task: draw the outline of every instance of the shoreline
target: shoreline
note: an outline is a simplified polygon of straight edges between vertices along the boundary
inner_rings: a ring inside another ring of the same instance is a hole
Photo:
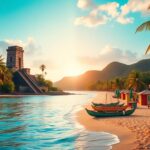
[[[100,120],[99,119],[95,120],[94,118],[88,117],[85,115],[87,113],[83,110],[82,110],[77,113],[77,117],[76,119],[82,126],[89,131],[104,132],[106,132],[112,134],[117,135],[120,141],[119,143],[112,145],[112,149],[115,150],[121,150],[119,149],[126,150],[132,150],[135,146],[134,142],[136,142],[136,138],[135,135],[131,134],[130,130],[129,130],[126,128],[119,126],[120,127],[114,126],[116,125],[109,122],[103,122]],[[93,123],[90,122],[93,121]],[[127,146],[128,144],[128,148]]]
[[[0,98],[17,98],[25,96],[57,96],[61,95],[59,96],[66,95],[76,95],[73,93],[59,91],[53,91],[48,93],[42,94],[29,94],[31,93],[27,94],[21,93],[7,94],[0,94]]]
[[[76,118],[77,122],[81,124],[84,128],[90,131],[105,132],[106,132],[117,135],[120,141],[121,142],[113,145],[112,144],[112,149],[115,150],[138,150],[142,149],[146,150],[150,149],[150,109],[146,108],[148,107],[140,106],[139,108],[139,105],[136,111],[135,111],[133,115],[124,117],[119,117],[99,118],[94,118],[88,115],[85,110],[81,110],[76,113]],[[92,101],[97,102],[101,95],[97,95]],[[88,103],[88,104],[83,107],[86,107],[90,109],[91,109],[90,103]]]

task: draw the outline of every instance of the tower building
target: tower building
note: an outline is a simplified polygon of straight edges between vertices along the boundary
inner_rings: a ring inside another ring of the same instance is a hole
[[[23,55],[24,51],[22,47],[16,46],[10,46],[9,48],[8,46],[7,53],[7,60],[6,64],[8,68],[16,70],[16,71],[22,69],[23,67]]]

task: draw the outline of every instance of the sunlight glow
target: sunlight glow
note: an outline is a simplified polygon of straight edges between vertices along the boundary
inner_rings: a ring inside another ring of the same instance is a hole
[[[77,64],[79,63],[73,62],[69,64],[65,69],[65,74],[69,76],[76,76],[82,74],[83,70],[81,67],[81,65]]]

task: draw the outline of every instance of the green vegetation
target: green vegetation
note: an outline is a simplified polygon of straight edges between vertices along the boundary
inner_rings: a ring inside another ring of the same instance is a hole
[[[46,68],[46,67],[43,63],[40,67],[40,69],[42,72],[43,75],[44,73],[44,72]],[[46,72],[45,73],[46,75]]]
[[[53,85],[52,81],[48,80],[45,79],[43,75],[39,74],[41,75],[36,75],[36,79],[38,83],[38,84],[44,92],[54,91],[58,91],[59,90],[55,87],[53,87]]]
[[[0,92],[3,93],[12,93],[13,92],[15,88],[14,84],[12,80],[12,74],[10,70],[8,70],[8,69],[5,65],[4,61],[2,60],[4,60],[0,54]]]
[[[132,71],[127,75],[129,76],[124,77],[116,78],[112,80],[106,81],[99,81],[93,84],[88,87],[89,90],[107,90],[124,89],[129,89],[133,88],[134,90],[138,91],[138,92],[143,90],[147,88],[148,88],[148,87],[150,83],[150,72],[144,72]]]
[[[150,20],[148,21],[147,21],[140,25],[136,30],[136,32],[140,32],[146,30],[150,30]],[[150,43],[145,53],[146,55],[150,50]],[[150,6],[148,8],[150,11]]]

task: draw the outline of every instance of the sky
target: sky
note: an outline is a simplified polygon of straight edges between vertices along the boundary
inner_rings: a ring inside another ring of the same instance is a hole
[[[53,81],[53,82],[59,80],[65,76],[72,76],[81,74],[88,70],[101,70],[109,63],[113,61],[117,61],[128,64],[131,64],[145,58],[150,58],[150,55],[144,56],[145,51],[150,41],[150,31],[145,32],[135,33],[137,27],[144,22],[150,19],[150,11],[147,10],[150,5],[150,0],[12,0],[0,0],[0,53],[6,59],[6,50],[8,46],[17,45],[24,47],[24,67],[32,68],[31,69],[32,74],[37,74],[41,73],[39,67],[42,63],[46,65],[47,78]]]

